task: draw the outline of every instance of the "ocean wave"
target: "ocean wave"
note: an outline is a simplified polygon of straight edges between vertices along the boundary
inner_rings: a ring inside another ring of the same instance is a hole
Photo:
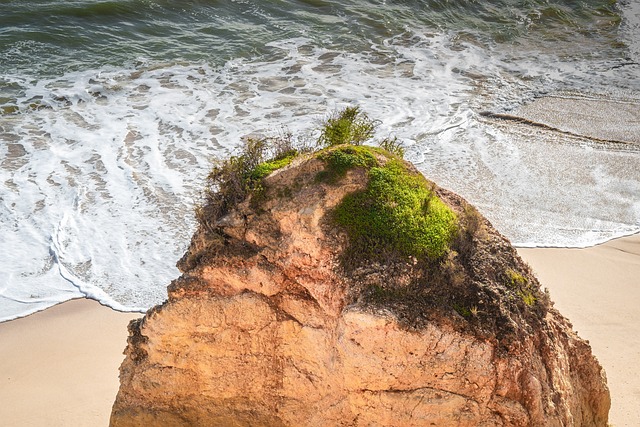
[[[639,154],[576,137],[567,138],[524,126],[487,122],[480,111],[507,112],[544,93],[568,90],[605,94],[613,90],[624,91],[634,100],[639,89],[633,66],[616,67],[626,59],[605,49],[588,55],[584,49],[567,57],[567,49],[546,49],[526,38],[512,44],[472,32],[429,25],[412,17],[387,24],[388,15],[431,7],[425,2],[399,2],[384,12],[380,3],[347,2],[310,2],[282,13],[265,4],[255,5],[259,18],[242,16],[243,4],[233,3],[237,17],[218,17],[230,32],[224,34],[234,46],[185,61],[184,55],[159,53],[158,58],[115,64],[87,59],[76,66],[47,72],[6,70],[0,75],[0,225],[3,232],[0,289],[0,319],[13,318],[63,300],[87,295],[119,309],[142,309],[166,299],[166,284],[180,273],[173,265],[185,250],[195,226],[192,211],[212,159],[232,155],[246,135],[276,133],[283,126],[293,133],[313,138],[313,128],[330,112],[354,103],[380,122],[380,136],[397,136],[407,150],[407,156],[428,177],[466,197],[516,244],[531,246],[583,246],[640,230],[640,205],[634,200],[640,191]],[[242,45],[257,22],[262,22],[260,43]],[[184,3],[200,14],[212,12],[213,4]],[[593,8],[601,2],[581,2],[578,12]],[[313,22],[316,27],[306,31],[299,22]],[[179,49],[180,45],[167,44],[162,49]],[[173,26],[156,28],[160,33]]]

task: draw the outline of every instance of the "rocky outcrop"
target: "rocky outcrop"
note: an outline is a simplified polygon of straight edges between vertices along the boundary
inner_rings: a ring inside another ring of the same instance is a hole
[[[433,261],[393,255],[361,259],[348,250],[349,238],[331,215],[346,195],[366,188],[368,177],[366,168],[353,167],[336,183],[317,179],[328,165],[317,156],[306,156],[268,176],[259,204],[246,199],[210,227],[201,226],[179,266],[184,274],[168,287],[168,300],[129,325],[130,335],[120,373],[121,386],[110,418],[113,426],[606,426],[610,401],[604,373],[587,344],[572,331],[570,323],[553,308],[533,275],[506,240],[458,196],[434,186],[435,193],[456,213],[460,226],[447,254]],[[378,163],[389,160],[377,153]]]

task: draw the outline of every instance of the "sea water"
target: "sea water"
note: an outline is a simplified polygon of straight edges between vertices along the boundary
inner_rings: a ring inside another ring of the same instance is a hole
[[[378,135],[397,137],[407,150],[406,156],[429,178],[469,199],[517,246],[586,246],[640,230],[640,149],[634,145],[596,142],[585,138],[562,136],[528,126],[488,121],[480,112],[507,112],[541,95],[577,93],[640,103],[640,7],[631,1],[589,0],[449,0],[277,0],[263,1],[69,0],[0,0],[0,320],[13,319],[75,297],[88,296],[119,310],[143,310],[166,299],[166,285],[180,274],[174,266],[186,249],[195,227],[193,209],[213,159],[234,155],[246,135],[287,131],[313,139],[319,123],[331,112],[355,104],[379,122]]]

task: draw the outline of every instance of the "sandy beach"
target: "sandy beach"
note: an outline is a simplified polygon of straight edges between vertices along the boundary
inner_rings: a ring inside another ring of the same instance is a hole
[[[640,377],[637,372],[640,359],[640,311],[637,306],[640,301],[640,234],[628,237],[614,240],[594,247],[582,249],[539,248],[518,250],[523,259],[533,268],[543,286],[548,288],[557,309],[571,321],[581,337],[589,341],[594,353],[606,370],[612,401],[609,422],[614,427],[636,427],[640,425]]]
[[[130,319],[142,316],[138,313],[120,313],[103,306],[92,300],[81,299],[67,302],[27,317],[8,322],[0,323],[0,403],[0,425],[10,427],[64,427],[75,426],[80,427],[107,426],[112,405],[118,389],[118,369],[122,359],[127,336],[127,325]]]
[[[110,412],[118,387],[118,369],[126,342],[128,321],[140,314],[116,312],[89,300],[74,300],[25,318],[0,324],[0,424],[8,426],[107,426]],[[637,374],[637,364],[640,359],[640,311],[636,308],[640,297],[640,234],[586,249],[519,249],[519,253],[535,270],[542,284],[549,289],[558,309],[571,320],[579,335],[589,340],[597,357],[606,369],[612,397],[610,424],[616,427],[637,426],[640,422],[640,378]]]

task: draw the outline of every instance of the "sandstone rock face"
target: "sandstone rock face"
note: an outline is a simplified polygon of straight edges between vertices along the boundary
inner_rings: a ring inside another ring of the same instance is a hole
[[[130,324],[130,336],[120,374],[121,386],[111,415],[112,426],[606,426],[610,401],[604,373],[587,344],[572,331],[571,326],[546,300],[535,279],[506,240],[481,218],[480,232],[461,240],[455,253],[442,263],[455,266],[437,275],[417,271],[416,261],[407,260],[392,266],[360,264],[348,275],[340,262],[347,238],[327,217],[345,195],[365,187],[367,180],[365,170],[353,169],[336,185],[316,183],[314,177],[325,165],[316,158],[306,158],[267,177],[267,196],[258,209],[248,200],[218,222],[216,230],[200,229],[179,265],[184,274],[170,285],[168,301]],[[438,195],[465,221],[466,203],[457,196],[437,188]],[[510,287],[509,280],[527,282],[537,298],[528,302]],[[411,287],[416,276],[421,287]]]

